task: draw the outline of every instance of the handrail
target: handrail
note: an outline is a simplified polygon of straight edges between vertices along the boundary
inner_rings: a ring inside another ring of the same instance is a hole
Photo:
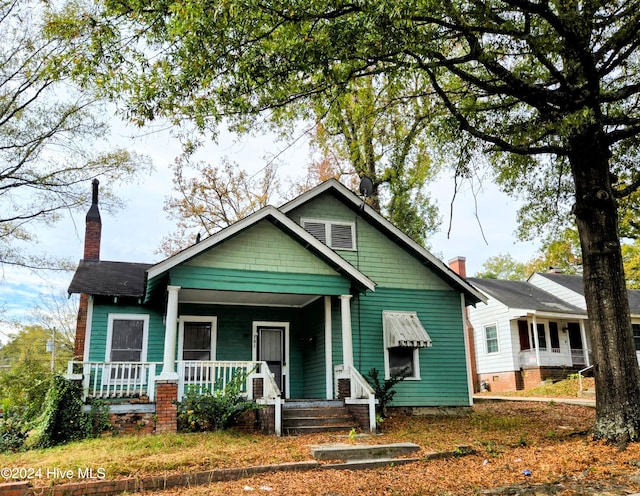
[[[375,392],[371,386],[358,371],[353,367],[348,365],[342,364],[334,367],[336,387],[335,385],[336,397],[338,392],[338,379],[349,379],[350,383],[350,398],[346,398],[345,402],[350,399],[354,400],[363,399],[367,401],[369,408],[369,428],[371,432],[375,432],[377,427],[376,414],[375,407],[376,403]]]
[[[593,364],[589,366],[582,369],[578,371],[579,390],[579,394],[581,394],[583,391],[583,386],[582,377],[583,373],[590,369],[594,368],[594,366]]]
[[[274,374],[270,370],[267,363],[263,361],[256,362],[259,368],[259,371],[256,375],[263,378],[263,397],[273,400],[274,404],[274,430],[276,435],[280,437],[282,430],[282,409],[281,392],[275,380]]]

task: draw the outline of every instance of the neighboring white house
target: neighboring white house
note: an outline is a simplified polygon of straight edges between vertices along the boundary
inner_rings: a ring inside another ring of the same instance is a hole
[[[488,297],[487,303],[468,307],[468,319],[475,360],[475,379],[476,389],[483,388],[496,392],[525,389],[539,385],[543,380],[563,378],[592,364],[589,326],[582,283],[582,277],[555,273],[535,273],[526,282],[475,278],[468,278],[469,282]],[[636,352],[640,361],[640,290],[629,290],[629,297]]]
[[[470,278],[470,282],[488,297],[488,303],[468,308],[468,319],[473,329],[476,364],[477,384],[496,392],[530,388],[546,379],[563,377],[590,364],[588,348],[588,330],[586,310],[570,303],[538,287],[531,282]]]

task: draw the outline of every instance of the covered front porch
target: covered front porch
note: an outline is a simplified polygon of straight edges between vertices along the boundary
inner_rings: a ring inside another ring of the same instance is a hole
[[[162,407],[173,409],[189,390],[214,392],[222,390],[237,375],[243,377],[242,394],[266,406],[265,411],[272,419],[268,423],[272,432],[279,435],[282,431],[282,405],[288,399],[341,399],[367,412],[367,429],[375,429],[375,397],[370,387],[353,365],[351,294],[331,295],[204,290],[167,285],[166,308],[162,313],[142,320],[142,334],[139,340],[144,351],[139,358],[152,358],[153,361],[125,361],[121,359],[139,345],[125,338],[120,344],[118,327],[136,320],[139,315],[109,314],[111,351],[106,350],[105,355],[113,360],[90,360],[71,362],[68,371],[70,376],[83,382],[83,400],[99,399],[118,404],[153,405],[156,415]],[[167,418],[170,425],[160,430],[175,430],[175,416],[156,417]],[[172,401],[168,401],[159,391],[171,388]]]
[[[518,319],[517,323],[518,341],[520,346],[519,359],[520,368],[535,367],[567,367],[580,368],[591,365],[587,322],[586,318],[582,319],[568,318],[564,315],[544,314],[536,314],[532,313],[527,315],[526,320],[522,318]]]

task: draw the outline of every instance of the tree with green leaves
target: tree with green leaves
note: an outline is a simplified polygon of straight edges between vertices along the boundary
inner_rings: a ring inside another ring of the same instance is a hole
[[[103,0],[92,4],[69,3],[50,24],[50,31],[75,43],[73,72],[81,82],[126,102],[124,112],[141,123],[165,116],[179,123],[185,118],[203,130],[215,131],[224,118],[245,129],[267,113],[274,122],[285,115],[305,119],[315,98],[347,91],[352,82],[382,73],[390,82],[413,72],[428,82],[442,109],[435,122],[442,151],[461,158],[457,172],[467,175],[475,166],[463,159],[481,151],[488,157],[497,182],[510,193],[523,195],[528,201],[520,219],[532,236],[555,215],[569,213],[575,218],[581,245],[584,285],[594,352],[597,404],[594,437],[622,443],[640,439],[640,373],[635,355],[623,270],[617,210],[620,201],[635,193],[640,185],[637,166],[640,132],[639,40],[640,0],[615,1],[585,0],[502,0],[454,1],[412,0],[341,2],[319,0],[267,3],[251,0],[217,2],[152,0],[142,3],[132,0]],[[411,88],[399,94],[417,98]]]
[[[435,110],[427,89],[428,85],[417,73],[391,79],[382,74],[351,80],[346,88],[334,89],[330,97],[323,95],[314,101],[314,110],[318,120],[312,144],[327,159],[336,161],[339,170],[351,170],[359,177],[368,176],[373,182],[373,191],[367,200],[374,209],[386,215],[389,220],[418,242],[424,244],[430,235],[436,232],[440,224],[437,207],[430,199],[425,187],[437,176],[438,167],[430,158],[428,143],[428,132]],[[414,88],[414,97],[409,99],[405,93],[408,88]]]
[[[106,123],[97,115],[104,111],[93,97],[74,88],[64,66],[56,65],[60,58],[71,57],[70,46],[64,38],[53,36],[45,37],[43,31],[43,4],[35,1],[0,0],[0,89],[0,264],[24,266],[32,268],[68,268],[64,262],[24,249],[38,240],[31,226],[52,224],[65,212],[85,205],[91,179],[100,176],[109,184],[130,179],[138,166],[147,166],[144,160],[122,149],[110,149],[99,145],[107,130]],[[106,205],[114,203],[106,196]]]
[[[475,275],[475,277],[489,279],[494,279],[520,281],[526,280],[528,275],[526,272],[526,263],[516,261],[509,253],[489,257],[482,265],[482,270]]]

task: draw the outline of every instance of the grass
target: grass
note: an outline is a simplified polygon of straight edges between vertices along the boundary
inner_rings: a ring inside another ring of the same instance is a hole
[[[579,398],[579,380],[575,377],[568,377],[567,379],[556,382],[552,384],[544,384],[537,387],[524,390],[499,393],[500,396],[531,397],[564,398]],[[592,389],[594,386],[594,379],[586,376],[583,380],[583,389]],[[489,392],[481,394],[490,395],[494,393]]]
[[[391,417],[385,420],[383,434],[357,439],[359,443],[375,444],[412,441],[420,446],[419,456],[441,451],[454,452],[452,458],[365,471],[313,471],[296,474],[274,473],[197,488],[193,487],[158,493],[166,496],[246,494],[247,488],[272,487],[272,494],[289,494],[304,495],[337,494],[344,496],[371,494],[386,496],[401,494],[416,495],[478,494],[483,489],[515,484],[602,484],[621,479],[632,492],[639,490],[625,477],[636,472],[640,457],[640,443],[633,443],[622,453],[614,447],[592,441],[588,433],[595,416],[594,408],[557,403],[513,402],[478,402],[470,413],[457,417]],[[0,467],[58,468],[62,471],[90,468],[103,469],[108,479],[145,476],[311,460],[310,446],[328,443],[351,443],[348,434],[320,434],[277,438],[273,436],[228,431],[202,434],[115,435],[50,449],[0,455]],[[69,481],[47,479],[32,481],[36,484],[60,483]],[[556,384],[553,392],[566,391],[565,385]],[[530,470],[533,475],[524,479],[522,469]]]

